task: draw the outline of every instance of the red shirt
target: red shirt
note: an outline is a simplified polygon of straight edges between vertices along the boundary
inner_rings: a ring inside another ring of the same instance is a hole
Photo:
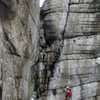
[[[71,91],[67,91],[66,94],[67,96],[71,97],[72,96],[72,92]]]
[[[72,92],[70,90],[69,94],[70,98],[72,96]]]

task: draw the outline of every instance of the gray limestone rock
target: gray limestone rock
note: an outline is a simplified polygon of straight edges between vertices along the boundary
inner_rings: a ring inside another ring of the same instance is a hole
[[[72,100],[100,100],[100,33],[100,1],[98,0],[45,0],[40,12],[40,17],[39,14],[39,0],[0,0],[0,100],[30,100],[31,96],[37,96],[36,100],[64,100],[65,95],[62,89],[68,86],[72,88]]]
[[[0,72],[0,80],[2,76],[2,90],[0,88],[0,97],[2,92],[2,100],[28,100],[29,84],[29,83],[31,79],[31,68],[33,64],[37,61],[39,52],[39,44],[38,46],[39,38],[39,1],[37,0],[2,0],[2,1],[0,0],[0,61],[2,60],[2,64],[0,63],[0,70],[2,66],[2,75],[1,74],[1,69]],[[1,80],[0,82],[0,87],[1,85]]]
[[[99,79],[100,73],[100,48],[100,34],[99,36],[100,30],[100,9],[98,8],[100,3],[99,0],[95,1],[91,0],[45,0],[45,2],[42,8],[41,8],[42,30],[44,30],[44,38],[46,41],[46,45],[50,45],[47,47],[41,49],[46,49],[44,54],[50,58],[46,61],[51,63],[50,64],[42,62],[45,66],[46,66],[44,71],[46,71],[45,79],[48,78],[48,71],[45,70],[47,70],[51,71],[51,76],[49,75],[49,80],[47,84],[45,80],[45,84],[41,83],[45,86],[43,88],[47,85],[48,85],[47,91],[45,88],[43,93],[42,91],[40,95],[40,100],[64,100],[64,95],[62,87],[70,86],[72,89],[72,100],[99,100],[100,96],[100,88],[99,90],[100,85],[99,80],[100,82],[100,77]]]

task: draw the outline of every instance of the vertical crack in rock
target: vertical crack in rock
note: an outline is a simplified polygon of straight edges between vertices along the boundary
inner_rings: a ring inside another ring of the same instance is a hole
[[[64,35],[66,31],[67,24],[69,16],[70,10],[71,0],[69,0],[68,7],[68,12],[66,12],[67,14],[65,24],[64,29],[62,35],[62,39],[64,42]]]
[[[8,50],[8,53],[12,55],[15,55],[21,57],[17,52],[15,47],[11,41],[10,40],[8,36],[8,34],[5,30],[3,33],[4,33],[5,39],[5,45]]]
[[[68,18],[69,17],[69,13],[70,13],[70,3],[71,3],[71,1],[69,1],[69,3],[68,3],[68,12],[66,12],[66,20],[65,20],[65,24],[63,28],[64,28],[61,35],[62,35],[62,37],[59,43],[59,47],[56,49],[56,51],[53,53],[53,56],[55,57],[49,60],[52,60],[50,65],[47,64],[45,65],[47,67],[45,68],[45,81],[44,81],[46,84],[47,76],[50,71],[51,74],[49,75],[49,77],[48,77],[48,82],[47,85],[48,85],[47,92],[49,88],[49,80],[50,80],[50,78],[52,78],[54,73],[54,66],[55,66],[55,64],[57,63],[62,52],[62,50],[64,45],[64,34],[65,34],[65,31],[67,26]],[[49,48],[52,46],[52,43],[54,45],[54,43],[56,40],[53,41],[53,42],[50,41],[50,45]],[[56,90],[55,89],[53,89],[53,93],[56,94]],[[49,40],[47,40],[47,44],[46,45],[48,45],[48,42]],[[45,90],[41,91],[41,93]],[[42,14],[42,16],[45,16]],[[48,54],[45,54],[48,55]],[[51,38],[49,37],[49,38]],[[50,70],[48,71],[48,70]],[[46,86],[44,85],[44,86]],[[41,13],[42,13],[42,12]],[[45,15],[46,16],[46,15]],[[44,17],[43,17],[44,18]],[[51,49],[52,50],[52,49]],[[47,52],[46,52],[47,53]],[[44,58],[43,58],[44,59]],[[53,60],[52,59],[53,59]],[[50,61],[49,61],[50,62]],[[40,94],[40,93],[39,94]]]
[[[57,63],[62,52],[62,50],[64,46],[64,35],[66,31],[67,24],[69,16],[70,10],[70,8],[71,0],[69,0],[68,5],[68,11],[66,12],[67,16],[66,14],[66,19],[64,27],[62,34],[62,37],[60,46],[58,50],[56,51],[55,58],[51,66],[53,66],[52,69],[53,67],[52,72],[53,73],[55,72],[53,71],[54,69],[55,64]],[[55,88],[54,91],[56,91]],[[53,77],[53,76],[52,75],[52,77]],[[49,84],[48,83],[48,85],[49,85]],[[67,85],[67,84],[66,83],[66,85]],[[55,95],[55,92],[54,93]]]
[[[65,24],[64,27],[62,34],[61,44],[59,48],[56,52],[55,54],[55,58],[51,66],[55,66],[55,65],[59,59],[60,55],[62,52],[62,51],[64,44],[64,35],[66,31],[67,24],[69,16],[70,10],[70,8],[71,0],[69,0],[68,7],[68,12],[65,13],[67,13],[66,18]]]

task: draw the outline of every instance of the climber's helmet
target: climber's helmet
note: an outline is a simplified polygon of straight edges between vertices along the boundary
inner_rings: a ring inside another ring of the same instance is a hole
[[[66,89],[71,89],[68,87],[66,87]]]

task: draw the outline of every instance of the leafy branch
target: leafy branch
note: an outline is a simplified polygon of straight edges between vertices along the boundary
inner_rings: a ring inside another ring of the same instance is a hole
[[[90,5],[90,8],[100,9],[100,0],[93,0]]]

